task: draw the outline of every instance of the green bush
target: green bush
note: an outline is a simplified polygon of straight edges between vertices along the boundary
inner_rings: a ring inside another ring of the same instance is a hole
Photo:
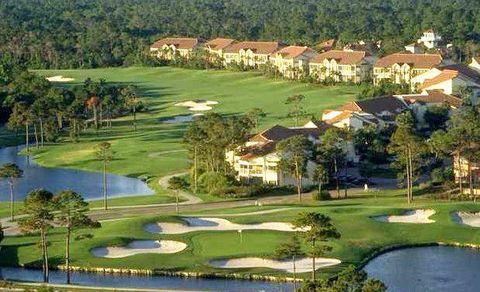
[[[199,185],[204,191],[210,194],[212,194],[217,193],[216,189],[217,190],[223,189],[228,187],[229,183],[227,177],[220,173],[214,172],[205,172],[198,178]]]
[[[331,198],[330,193],[326,190],[322,190],[320,194],[318,191],[312,193],[312,199],[318,201],[330,200]]]

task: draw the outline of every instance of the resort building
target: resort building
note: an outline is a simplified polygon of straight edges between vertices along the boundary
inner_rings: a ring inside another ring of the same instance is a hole
[[[303,135],[309,139],[312,143],[319,143],[320,137],[330,126],[321,122],[308,122],[304,127],[289,128],[277,125],[253,136],[247,142],[240,150],[226,152],[226,161],[230,163],[236,172],[238,180],[248,183],[262,183],[282,186],[295,184],[294,178],[280,170],[279,165],[281,158],[276,150],[278,142],[297,135]],[[307,170],[311,174],[316,164],[313,161],[308,163]],[[303,180],[303,185],[310,185],[314,183],[307,178]]]
[[[210,55],[211,56],[222,60],[225,49],[234,43],[235,41],[234,39],[224,38],[216,38],[212,40],[211,40],[206,43],[205,42],[204,48]]]
[[[456,183],[462,182],[465,183],[463,187],[463,194],[469,194],[469,186],[467,185],[469,182],[469,168],[472,176],[472,182],[474,186],[473,193],[476,195],[480,194],[479,184],[480,180],[480,163],[474,161],[470,161],[466,158],[458,155],[456,155],[452,158],[453,162],[453,168],[455,180]]]
[[[399,84],[406,83],[411,84],[411,79],[419,75],[427,72],[433,68],[441,65],[443,59],[440,54],[420,54],[400,53],[396,53],[384,57],[380,59],[375,63],[373,72],[374,78],[374,84],[377,85],[384,81]]]
[[[317,54],[314,50],[308,47],[304,46],[289,46],[279,50],[270,57],[270,63],[285,77],[293,79],[297,79],[302,77],[308,74],[308,64]]]
[[[413,54],[419,54],[423,53],[423,50],[420,44],[413,42],[415,43],[410,44],[405,46],[405,50]]]
[[[322,113],[322,121],[330,125],[340,128],[348,128],[354,130],[362,129],[368,125],[374,125],[380,129],[390,125],[394,125],[397,115],[408,109],[408,107],[402,99],[394,96],[384,96],[357,101],[353,101],[348,103],[336,110],[327,110]]]
[[[365,51],[351,51],[331,50],[324,53],[319,54],[311,60],[309,66],[310,76],[318,80],[324,81],[327,80],[331,80],[335,82],[351,82],[358,83],[370,79],[371,75],[373,60]]]
[[[165,38],[157,41],[150,47],[150,52],[152,55],[165,60],[172,60],[176,58],[176,57],[180,57],[188,59],[192,55],[193,51],[201,46],[201,41],[197,38]]]
[[[431,49],[437,48],[442,40],[442,37],[436,33],[435,33],[433,29],[429,29],[425,31],[424,31],[422,36],[416,41],[420,44],[423,44],[426,48]]]
[[[432,90],[438,90],[448,94],[457,94],[466,88],[468,88],[473,92],[472,101],[476,102],[477,97],[480,96],[480,73],[474,68],[475,64],[472,65],[454,64],[452,65],[441,66],[432,69],[422,74],[417,76],[412,79],[412,88],[423,93]]]
[[[248,41],[244,41],[232,45],[228,47],[224,50],[223,56],[225,65],[236,64],[247,67],[253,68],[257,68],[268,63],[269,62],[270,56],[281,48],[280,42],[264,42]]]
[[[462,100],[455,96],[447,94],[439,90],[429,90],[424,93],[420,94],[416,94],[398,95],[395,97],[401,98],[410,109],[418,122],[419,128],[423,128],[427,127],[425,120],[425,114],[428,109],[432,107],[445,107],[449,109],[450,115],[457,109],[461,106]]]

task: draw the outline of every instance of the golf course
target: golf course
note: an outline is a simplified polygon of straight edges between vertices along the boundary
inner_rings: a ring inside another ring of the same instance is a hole
[[[143,270],[152,273],[187,273],[223,276],[233,273],[239,277],[249,278],[252,274],[267,277],[274,276],[279,278],[292,277],[288,271],[260,266],[254,267],[227,267],[214,264],[232,259],[252,258],[273,259],[276,248],[295,234],[301,237],[302,230],[295,230],[288,226],[303,212],[321,213],[328,216],[342,237],[326,242],[332,249],[323,256],[332,263],[318,269],[318,275],[325,278],[333,276],[350,265],[362,265],[373,256],[388,248],[440,243],[456,245],[480,245],[480,233],[474,227],[458,224],[453,216],[454,211],[472,212],[480,209],[475,203],[463,202],[439,201],[422,189],[415,187],[413,204],[407,205],[404,189],[365,191],[361,189],[352,190],[347,198],[324,201],[313,201],[310,193],[303,194],[304,200],[299,204],[296,195],[271,193],[255,198],[230,200],[207,194],[198,194],[200,201],[192,205],[184,195],[180,198],[186,205],[180,207],[180,214],[175,214],[173,192],[159,182],[163,176],[188,173],[191,161],[182,142],[187,123],[165,123],[176,116],[193,114],[188,109],[175,104],[191,101],[212,101],[212,111],[224,115],[241,115],[253,107],[260,108],[268,115],[260,121],[260,130],[278,124],[291,127],[295,121],[288,117],[287,97],[298,94],[305,95],[306,123],[311,117],[320,118],[323,110],[337,107],[354,99],[360,88],[353,85],[326,86],[266,78],[258,73],[221,71],[191,70],[168,67],[146,68],[134,67],[84,70],[42,70],[34,72],[45,77],[62,76],[70,81],[55,83],[67,87],[81,83],[87,78],[102,79],[115,84],[135,84],[146,109],[137,114],[137,130],[133,129],[130,116],[114,119],[112,128],[87,129],[77,143],[71,143],[67,137],[38,149],[32,148],[32,156],[38,165],[50,168],[64,168],[100,172],[102,166],[94,157],[94,146],[101,141],[110,142],[115,155],[108,167],[109,173],[145,180],[155,194],[111,199],[109,204],[114,209],[106,211],[101,209],[102,201],[89,201],[90,215],[101,223],[101,228],[75,229],[71,249],[71,265],[77,269],[94,270],[98,269]],[[5,237],[1,244],[0,257],[2,266],[41,268],[41,255],[37,245],[39,237],[35,234],[18,234]],[[56,227],[48,232],[50,266],[55,267],[63,265],[65,228]],[[0,137],[1,147],[22,142],[14,134],[2,128]],[[9,215],[9,203],[0,202],[0,219]],[[187,220],[203,220],[204,227],[194,228],[195,224]],[[299,278],[309,278],[309,271],[300,271]],[[308,243],[302,240],[302,249],[308,251]],[[160,249],[162,244],[173,245],[164,251]],[[17,202],[17,207],[20,211],[22,203]]]

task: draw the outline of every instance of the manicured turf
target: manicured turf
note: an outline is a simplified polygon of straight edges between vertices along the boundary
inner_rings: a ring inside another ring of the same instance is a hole
[[[205,216],[215,216],[215,214],[255,212],[275,208],[298,207],[302,208],[267,214],[244,216],[230,216],[226,218],[234,222],[247,224],[261,222],[291,221],[302,211],[313,211],[326,214],[332,218],[334,224],[342,235],[342,239],[332,242],[333,251],[326,256],[342,259],[343,264],[321,271],[322,276],[331,275],[350,264],[359,264],[376,252],[388,246],[432,243],[440,242],[480,244],[480,233],[477,229],[455,224],[450,217],[450,212],[458,210],[480,210],[478,206],[471,203],[453,202],[437,202],[427,198],[417,198],[412,206],[408,207],[399,191],[389,191],[375,197],[371,195],[305,205],[293,205],[249,207],[203,212]],[[166,215],[162,217],[140,217],[121,220],[104,222],[102,228],[94,230],[79,230],[77,234],[92,234],[93,238],[89,239],[75,240],[72,247],[73,265],[92,267],[137,268],[185,271],[222,272],[228,271],[210,267],[207,262],[212,259],[251,256],[272,256],[274,248],[289,237],[292,233],[269,231],[258,231],[244,230],[242,243],[237,232],[197,232],[180,235],[158,235],[148,233],[142,230],[142,225],[149,222],[166,221],[177,221],[177,217]],[[124,259],[99,259],[90,255],[89,249],[99,246],[123,245],[134,239],[180,239],[189,245],[185,251],[172,255],[157,255],[149,254],[132,256]],[[39,238],[35,236],[7,238],[3,243],[4,247],[0,253],[3,265],[39,265],[40,254],[36,244]],[[374,221],[369,217],[384,214],[398,214],[409,208],[434,208],[437,212],[432,218],[437,222],[432,224],[403,224],[383,223]],[[63,251],[63,229],[56,229],[51,232],[50,239],[51,243],[50,250],[53,264],[60,264]],[[263,268],[249,269],[227,270],[231,272],[252,273],[267,275],[284,275],[279,272]],[[308,250],[305,243],[303,249]]]
[[[115,121],[113,129],[101,130],[96,134],[92,131],[83,137],[80,143],[75,144],[65,143],[49,147],[38,153],[37,162],[43,165],[68,167],[92,170],[99,170],[99,164],[93,159],[92,148],[98,141],[105,140],[112,142],[117,158],[111,163],[110,172],[136,177],[141,175],[160,176],[187,168],[188,164],[187,154],[180,142],[185,124],[170,125],[162,123],[163,119],[180,114],[188,114],[187,109],[173,106],[176,102],[197,99],[218,101],[220,105],[214,106],[214,111],[223,114],[240,114],[254,107],[260,107],[269,114],[262,124],[262,128],[278,123],[290,125],[294,122],[287,118],[288,107],[283,103],[288,96],[303,93],[306,97],[305,107],[309,114],[319,118],[323,109],[335,107],[353,99],[358,90],[357,86],[336,86],[326,87],[295,82],[268,79],[256,73],[248,72],[206,71],[163,67],[159,68],[121,68],[86,70],[40,71],[36,73],[48,76],[61,75],[75,78],[78,83],[89,77],[94,79],[103,78],[111,82],[125,84],[134,84],[139,87],[140,93],[149,110],[138,116],[139,124],[137,132],[133,131],[130,122],[130,117],[125,117]]]

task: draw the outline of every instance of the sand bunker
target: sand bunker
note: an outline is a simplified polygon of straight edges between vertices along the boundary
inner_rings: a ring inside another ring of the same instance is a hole
[[[144,240],[142,241],[133,241],[125,247],[100,247],[92,249],[91,252],[95,257],[112,258],[122,258],[134,255],[151,253],[158,254],[168,254],[177,253],[184,250],[187,246],[185,243],[176,241],[166,240],[155,241],[151,240]]]
[[[74,78],[62,77],[64,76],[59,75],[57,76],[47,77],[46,79],[51,82],[71,82],[75,80]]]
[[[219,103],[216,101],[184,101],[186,102],[181,102],[174,105],[177,106],[182,107],[186,107],[191,111],[207,111],[212,109],[212,105],[216,105]]]
[[[373,217],[373,219],[380,222],[397,223],[408,223],[421,224],[434,223],[434,220],[429,219],[429,217],[435,214],[435,210],[429,209],[424,210],[420,209],[418,210],[413,210],[405,212],[405,214],[401,215],[383,216],[379,216]]]
[[[215,260],[210,262],[211,265],[218,268],[226,268],[230,269],[247,268],[251,268],[264,267],[284,271],[289,273],[293,273],[293,260],[280,260],[265,259],[254,257],[248,257],[246,258],[231,259],[221,260]],[[297,273],[303,273],[312,271],[312,258],[304,258],[296,260],[295,264]],[[327,267],[337,265],[341,263],[341,261],[337,259],[327,258],[316,258],[316,270]]]
[[[451,215],[456,223],[459,224],[467,225],[473,227],[480,227],[480,212],[456,212]]]
[[[152,223],[144,225],[144,230],[151,233],[174,234],[180,234],[197,231],[221,231],[244,230],[270,230],[290,232],[297,231],[304,231],[300,229],[296,229],[291,223],[277,222],[270,222],[255,224],[239,224],[233,223],[228,220],[219,218],[208,218],[186,217],[181,218],[186,221],[188,225],[177,223],[166,222]]]

